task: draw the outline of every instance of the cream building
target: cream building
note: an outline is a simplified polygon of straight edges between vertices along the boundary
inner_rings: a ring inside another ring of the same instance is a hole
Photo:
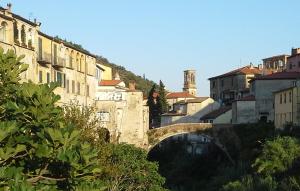
[[[298,126],[300,125],[300,110],[299,106],[300,102],[300,87],[294,86],[296,87],[292,87],[284,89],[274,92],[274,101],[275,121],[275,127],[278,128],[283,128],[287,125],[291,125]]]
[[[140,147],[143,147],[148,144],[147,142],[147,135],[146,133],[149,129],[149,111],[148,106],[143,105],[143,94],[141,91],[135,90],[134,85],[130,85],[130,89],[126,88],[124,82],[120,80],[102,80],[99,84],[98,89],[96,95],[96,104],[101,122],[101,127],[109,129],[110,134],[110,138],[112,142],[133,144]]]
[[[164,126],[177,123],[199,123],[201,117],[219,108],[220,104],[212,99],[213,98],[205,97],[199,97],[193,99],[183,100],[178,102],[173,105],[173,111],[163,114],[161,118],[161,126]]]
[[[18,56],[25,55],[25,59],[21,60],[29,66],[28,70],[21,75],[22,81],[31,81],[35,83],[44,83],[57,82],[59,86],[54,92],[61,96],[60,104],[67,104],[73,100],[77,100],[79,105],[90,105],[94,104],[96,89],[98,80],[96,78],[96,57],[88,52],[77,48],[60,40],[45,34],[40,31],[40,26],[41,24],[35,21],[33,22],[11,12],[11,4],[6,8],[0,8],[0,21],[1,25],[0,32],[0,46],[6,51],[11,48]]]

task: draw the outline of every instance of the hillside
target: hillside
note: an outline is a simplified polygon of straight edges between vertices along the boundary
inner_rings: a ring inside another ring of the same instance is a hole
[[[149,80],[144,77],[139,76],[130,71],[126,70],[125,67],[112,63],[107,59],[105,57],[98,55],[94,55],[98,58],[96,59],[102,61],[100,62],[110,67],[112,67],[113,71],[113,77],[117,70],[118,71],[120,76],[121,80],[124,81],[127,87],[130,81],[134,81],[136,84],[136,89],[141,90],[145,96],[147,95],[153,85],[153,84],[157,85],[154,81],[150,80]],[[58,36],[53,37],[58,41],[62,41],[70,46],[72,46],[85,52],[90,53],[89,51],[82,47],[82,45],[78,44],[75,43],[66,39],[64,39]]]
[[[129,82],[132,81],[136,82],[136,89],[143,91],[144,95],[147,95],[153,84],[155,84],[157,85],[154,81],[146,79],[146,78],[135,74],[132,72],[125,69],[125,67],[117,65],[108,61],[107,59],[101,56],[97,56],[97,59],[101,61],[101,63],[105,63],[104,64],[109,66],[112,67],[113,71],[113,77],[117,70],[118,71],[121,79],[122,80],[124,81],[127,87],[128,87]]]

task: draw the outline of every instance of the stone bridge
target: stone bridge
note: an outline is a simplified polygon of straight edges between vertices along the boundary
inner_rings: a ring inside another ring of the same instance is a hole
[[[178,123],[180,124],[175,124],[152,129],[147,132],[148,136],[148,147],[146,148],[148,152],[153,148],[159,143],[164,140],[170,137],[177,135],[189,133],[195,133],[204,134],[212,138],[212,142],[222,150],[227,156],[229,160],[233,163],[233,161],[226,148],[225,145],[228,141],[230,141],[238,145],[239,143],[238,139],[236,135],[232,129],[232,125],[230,124],[224,124],[216,125],[208,123]]]

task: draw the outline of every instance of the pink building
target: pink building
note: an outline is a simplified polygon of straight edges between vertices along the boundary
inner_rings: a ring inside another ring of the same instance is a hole
[[[290,72],[300,72],[300,48],[292,48],[291,55],[292,56],[288,57],[287,62],[287,71]]]

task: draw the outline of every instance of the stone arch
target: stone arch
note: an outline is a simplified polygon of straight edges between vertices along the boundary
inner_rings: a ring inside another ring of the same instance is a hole
[[[4,21],[1,22],[0,35],[0,40],[4,42],[6,42],[7,36],[6,37],[7,33],[7,23]]]
[[[69,56],[69,62],[70,68],[74,68],[74,64],[75,56],[74,50],[71,50]]]
[[[29,47],[33,47],[33,39],[34,41],[33,34],[33,30],[34,29],[30,28],[28,30],[28,45]]]
[[[77,52],[76,57],[76,66],[77,64],[76,68],[77,66],[77,71],[80,71],[80,56],[79,52]]]
[[[26,45],[26,30],[25,25],[22,25],[21,28],[21,41],[22,45]]]
[[[212,143],[217,146],[220,150],[224,152],[228,159],[233,165],[235,163],[234,162],[227,150],[226,148],[219,140],[217,131],[221,128],[225,128],[229,127],[225,125],[224,127],[213,126],[213,124],[209,123],[183,123],[179,124],[175,124],[158,128],[153,129],[148,131],[148,146],[147,150],[148,152],[151,150],[162,141],[173,136],[182,134],[193,133],[200,133],[208,136],[212,138]]]
[[[84,57],[82,54],[80,57],[80,71],[83,72],[84,72],[85,66]]]
[[[19,42],[19,31],[17,21],[14,21],[13,24],[14,37],[14,41],[17,42]]]

